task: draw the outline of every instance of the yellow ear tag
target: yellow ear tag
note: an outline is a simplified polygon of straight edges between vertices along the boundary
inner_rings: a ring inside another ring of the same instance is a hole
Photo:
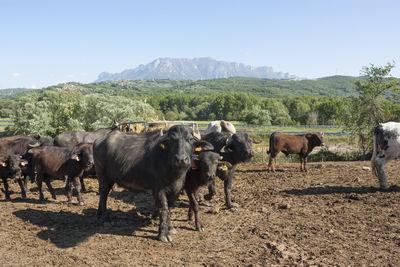
[[[25,162],[21,162],[21,166],[25,166]]]
[[[160,147],[163,149],[165,149],[165,144],[161,143]]]
[[[195,151],[198,152],[202,151],[202,147],[200,146],[198,147],[197,148],[196,146]]]
[[[229,168],[225,165],[222,165],[218,168],[223,171],[227,171],[228,169]]]
[[[80,159],[79,156],[76,156],[75,160],[76,158],[76,162],[77,160],[79,163]]]
[[[7,164],[3,162],[2,165],[4,167],[8,166],[7,165]]]

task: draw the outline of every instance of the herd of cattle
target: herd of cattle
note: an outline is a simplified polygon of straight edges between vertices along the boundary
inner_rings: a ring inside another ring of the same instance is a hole
[[[83,178],[90,174],[97,176],[99,187],[99,201],[97,217],[106,223],[111,223],[111,217],[107,211],[107,200],[109,192],[115,184],[132,191],[151,191],[155,200],[155,209],[154,216],[160,216],[159,232],[158,236],[161,241],[168,242],[172,240],[171,235],[176,232],[171,223],[170,210],[184,188],[189,199],[190,205],[188,214],[190,219],[194,216],[196,229],[202,231],[204,226],[198,214],[199,188],[208,185],[209,192],[203,197],[209,201],[215,194],[215,178],[218,177],[224,181],[225,202],[228,209],[236,210],[231,200],[231,190],[233,175],[238,164],[250,160],[254,155],[251,137],[246,133],[238,133],[230,122],[217,121],[210,124],[202,136],[191,127],[183,125],[176,125],[166,130],[156,130],[138,134],[121,132],[118,127],[103,128],[92,132],[76,131],[64,132],[53,139],[40,137],[38,134],[22,135],[0,138],[0,173],[4,186],[5,199],[10,199],[10,193],[8,189],[8,179],[16,179],[21,189],[21,197],[25,199],[29,180],[37,184],[41,201],[45,201],[41,184],[45,182],[53,199],[57,198],[50,179],[66,177],[67,201],[72,202],[72,184],[76,190],[79,204],[83,204],[83,198],[81,194],[85,189]],[[274,162],[278,153],[300,155],[300,171],[307,171],[306,164],[308,155],[314,147],[323,145],[323,133],[312,133],[301,135],[292,135],[275,132],[270,138],[268,171],[275,171]],[[374,143],[372,163],[373,173],[379,177],[381,187],[386,187],[385,163],[400,155],[400,123],[391,122],[378,125],[374,131]]]

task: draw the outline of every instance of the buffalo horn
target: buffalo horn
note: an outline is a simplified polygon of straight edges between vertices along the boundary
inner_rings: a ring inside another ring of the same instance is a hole
[[[34,144],[29,144],[29,147],[33,148],[34,147],[39,147],[40,145],[40,143],[38,142]]]

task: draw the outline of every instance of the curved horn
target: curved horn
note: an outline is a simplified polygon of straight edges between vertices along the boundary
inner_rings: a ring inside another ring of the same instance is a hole
[[[39,147],[40,145],[40,143],[38,142],[34,144],[28,144],[28,146],[32,148],[35,147]]]
[[[168,139],[168,131],[167,133],[163,133],[163,132],[161,129],[159,140],[162,142]]]
[[[197,131],[193,133],[193,135],[197,142],[198,141],[202,138],[201,137],[200,132],[198,131]]]

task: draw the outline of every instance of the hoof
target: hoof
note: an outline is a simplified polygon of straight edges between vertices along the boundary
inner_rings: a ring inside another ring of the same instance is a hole
[[[170,230],[169,228],[169,233],[174,235],[177,234],[177,230],[175,228],[171,228]]]
[[[165,243],[171,242],[172,240],[171,236],[167,235],[159,235],[159,240]]]
[[[196,230],[200,232],[204,232],[204,227],[200,227],[196,229]]]
[[[237,207],[233,207],[233,206],[228,209],[232,212],[236,212],[238,210]]]
[[[85,202],[81,201],[78,203],[80,206],[84,206],[85,204]]]

